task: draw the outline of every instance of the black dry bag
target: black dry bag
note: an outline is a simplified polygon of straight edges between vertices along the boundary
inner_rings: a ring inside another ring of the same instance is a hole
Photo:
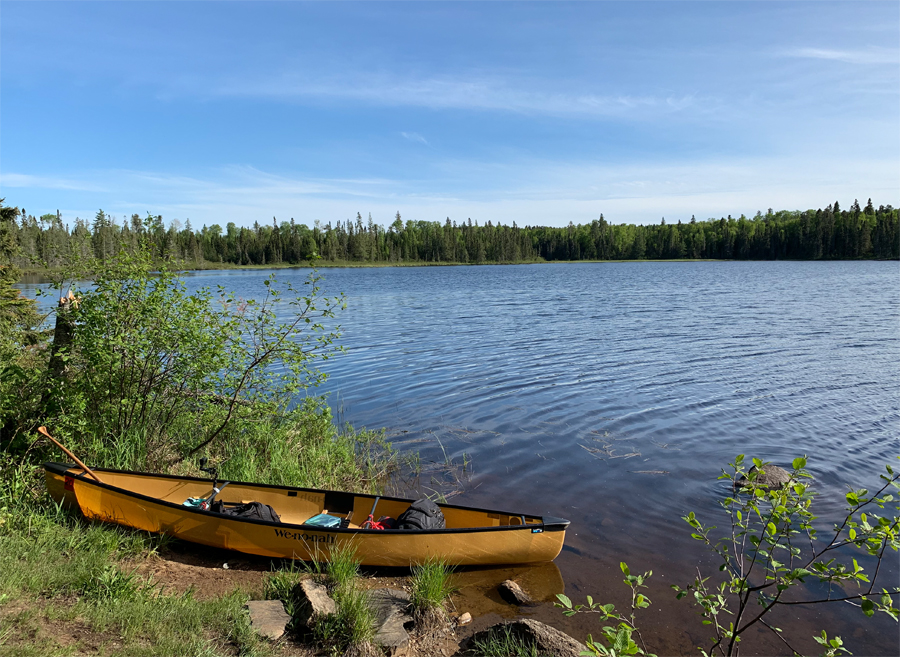
[[[409,508],[398,517],[396,528],[403,530],[424,530],[441,529],[445,528],[445,520],[443,514],[437,504],[427,498],[423,498],[412,503]]]
[[[233,506],[227,506],[219,501],[214,501],[210,510],[213,512],[238,517],[244,519],[261,520],[269,522],[281,523],[280,518],[271,506],[258,502],[252,502],[240,504]]]

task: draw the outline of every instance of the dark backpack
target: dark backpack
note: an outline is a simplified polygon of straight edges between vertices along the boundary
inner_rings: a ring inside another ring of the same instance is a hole
[[[211,506],[210,510],[215,513],[238,517],[244,519],[263,520],[263,521],[279,523],[281,522],[280,518],[271,506],[258,502],[252,502],[230,506],[226,506],[222,501],[214,501]]]
[[[423,498],[412,503],[409,508],[398,517],[396,528],[403,530],[424,530],[441,529],[445,528],[445,519],[442,512],[436,503],[427,498]]]

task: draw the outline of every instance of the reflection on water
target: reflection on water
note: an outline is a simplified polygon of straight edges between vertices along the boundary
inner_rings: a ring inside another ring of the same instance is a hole
[[[824,527],[837,516],[848,485],[873,487],[879,470],[900,451],[900,289],[896,262],[724,262],[720,263],[645,263],[433,268],[331,269],[324,271],[326,293],[346,292],[349,308],[339,317],[347,353],[326,363],[330,401],[338,417],[357,426],[384,427],[397,448],[419,451],[422,470],[410,485],[417,493],[458,492],[453,503],[571,519],[565,549],[556,562],[569,596],[628,604],[617,563],[627,560],[633,571],[653,570],[650,593],[654,605],[642,614],[648,640],[660,654],[693,654],[709,635],[687,602],[674,603],[669,585],[692,580],[698,561],[708,573],[716,568],[692,539],[680,517],[692,510],[709,523],[722,525],[720,470],[739,452],[787,465],[796,456],[807,455],[820,497],[816,504]],[[829,608],[793,608],[776,618],[796,636],[810,637],[824,628],[841,633],[855,654],[900,655],[896,625],[886,617],[864,620],[859,610],[840,604]],[[259,294],[268,271],[197,272],[190,285],[223,285],[245,298]],[[565,618],[547,602],[521,612],[582,637],[598,630],[594,617]],[[487,582],[462,595],[488,619],[511,612],[492,602]],[[747,638],[745,654],[783,654],[785,647],[765,633]],[[298,282],[305,270],[276,271],[280,279]],[[891,560],[886,581],[898,581],[897,560]],[[819,652],[809,638],[802,650]]]
[[[524,589],[535,602],[554,602],[557,594],[564,593],[565,588],[561,573],[557,565],[551,562],[528,566],[497,568],[470,568],[457,572],[453,578],[453,585],[459,588],[459,600],[455,603],[476,616],[492,613],[511,617],[515,616],[515,608],[502,600],[497,591],[498,585],[507,580],[514,580]]]

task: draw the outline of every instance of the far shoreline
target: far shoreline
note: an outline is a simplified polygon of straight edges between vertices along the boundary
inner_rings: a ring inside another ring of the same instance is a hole
[[[685,259],[636,259],[602,260],[536,260],[513,262],[486,262],[478,263],[456,262],[393,262],[309,261],[305,263],[284,263],[253,265],[238,265],[230,263],[191,263],[191,266],[175,267],[178,271],[193,272],[246,270],[333,269],[363,269],[396,268],[484,266],[508,266],[566,264],[570,265],[589,264],[665,263],[692,263],[753,262],[897,262],[897,259],[871,258],[843,259],[785,259],[781,260],[684,258]],[[22,267],[18,283],[33,284],[52,282],[52,277],[61,273],[59,269],[31,267]]]

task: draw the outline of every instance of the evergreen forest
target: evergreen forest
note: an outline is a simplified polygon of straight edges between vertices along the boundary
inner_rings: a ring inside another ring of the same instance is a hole
[[[467,221],[459,223],[403,220],[399,212],[387,228],[358,215],[352,220],[325,223],[316,221],[312,227],[291,220],[240,227],[233,224],[204,226],[198,231],[176,219],[165,225],[162,215],[116,217],[99,210],[91,221],[76,218],[70,227],[57,212],[36,218],[23,209],[7,208],[0,249],[15,264],[28,270],[55,268],[75,259],[105,258],[141,243],[151,245],[156,257],[194,267],[300,264],[319,257],[319,264],[337,263],[410,264],[455,263],[479,264],[548,261],[694,259],[774,260],[779,259],[900,259],[900,233],[897,210],[890,205],[875,207],[870,199],[864,208],[856,200],[847,211],[837,203],[816,210],[757,213],[754,217],[725,218],[642,225],[608,223],[602,215],[591,223],[558,227],[505,225]]]

